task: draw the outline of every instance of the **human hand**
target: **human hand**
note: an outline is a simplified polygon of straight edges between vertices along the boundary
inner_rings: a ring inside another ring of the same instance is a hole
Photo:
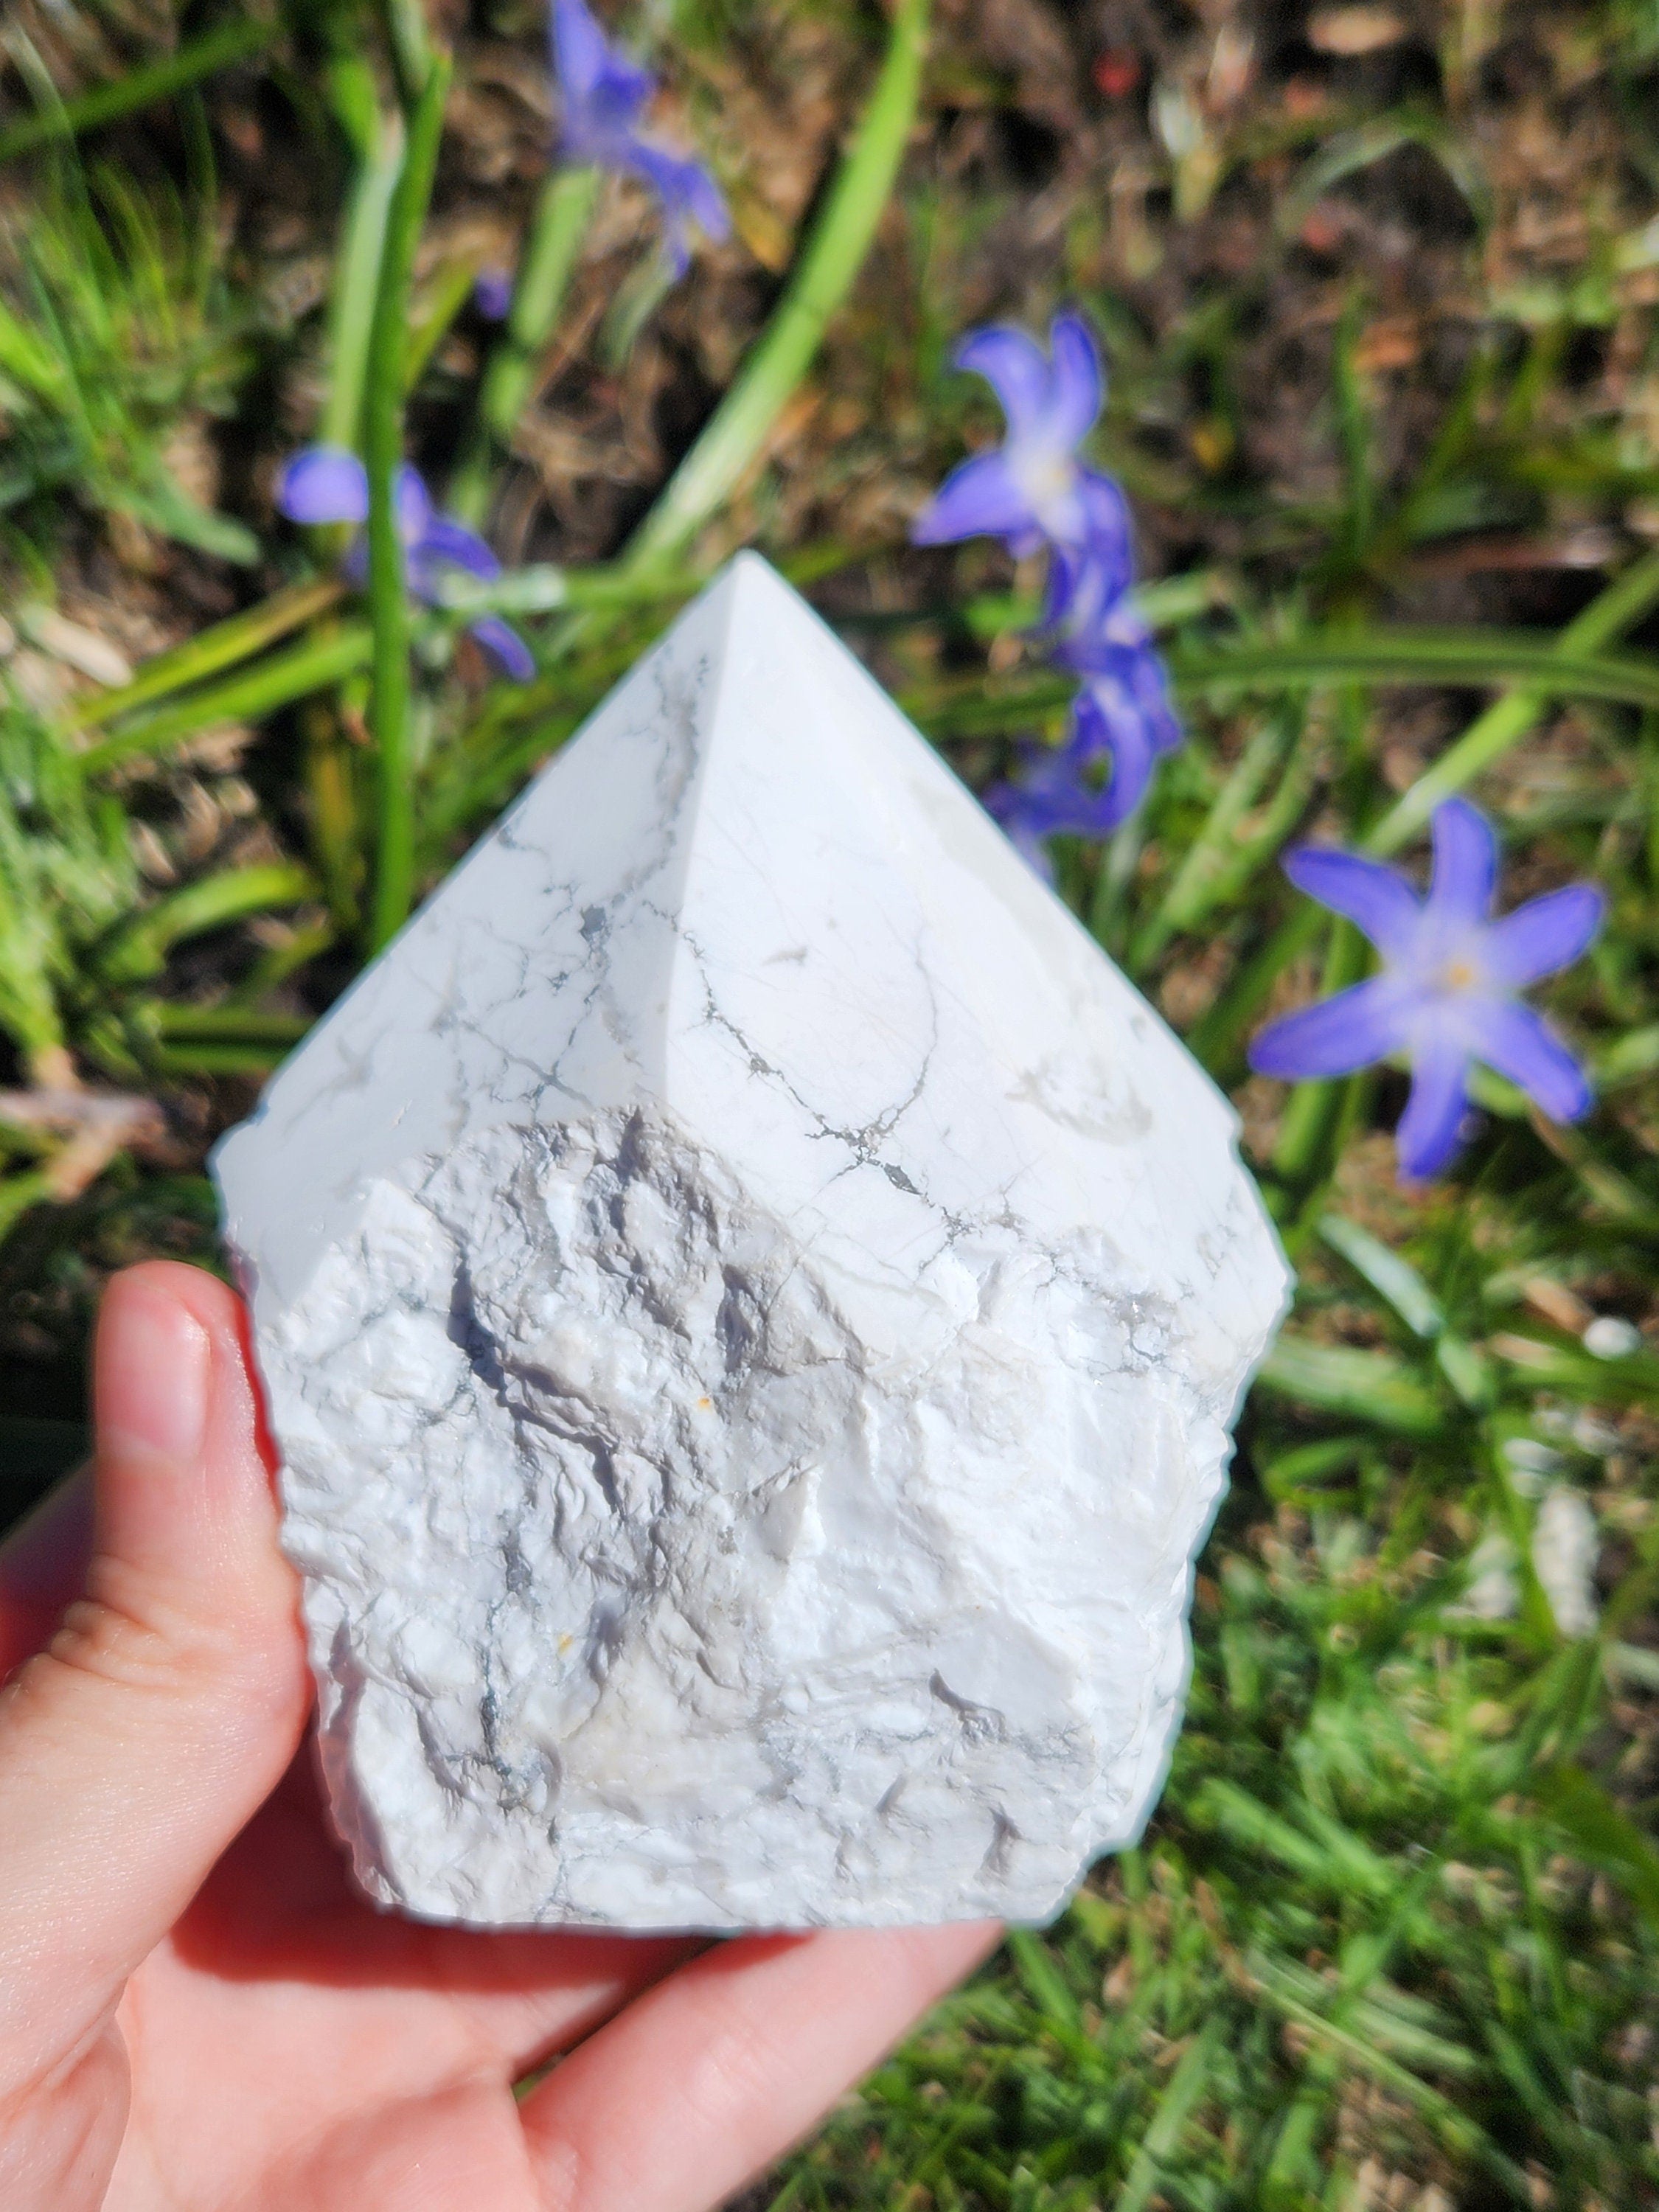
[[[311,1698],[291,1573],[276,1547],[276,1510],[238,1301],[200,1271],[156,1262],[117,1277],[105,1298],[95,1358],[96,1470],[58,1491],[0,1556],[0,2205],[21,2212],[700,2212],[768,2162],[990,1945],[991,1928],[742,1938],[710,1948],[687,1941],[574,1934],[482,1935],[381,1916],[351,1891],[301,1745]],[[571,2054],[520,2100],[513,2084],[562,2051]]]

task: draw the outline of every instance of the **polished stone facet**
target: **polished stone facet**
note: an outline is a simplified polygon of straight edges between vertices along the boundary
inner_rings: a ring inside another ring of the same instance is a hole
[[[476,1923],[731,1929],[1049,1915],[1095,1855],[1136,1834],[1158,1786],[1184,1692],[1190,1565],[1221,1489],[1231,1413],[1283,1306],[1286,1273],[1218,1093],[842,647],[763,562],[744,556],[682,618],[289,1062],[217,1158],[230,1239],[245,1267],[283,1473],[286,1546],[302,1571],[333,1812],[370,1894],[421,1915]]]

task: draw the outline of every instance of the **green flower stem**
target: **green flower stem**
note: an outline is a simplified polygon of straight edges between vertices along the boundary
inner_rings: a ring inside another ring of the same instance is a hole
[[[550,338],[583,246],[597,198],[600,177],[597,167],[583,166],[557,168],[544,184],[516,282],[506,333],[507,342],[491,362],[482,393],[482,411],[487,426],[505,444],[516,423],[526,395],[535,356]]]
[[[450,620],[471,623],[490,612],[520,617],[569,608],[593,611],[625,611],[687,599],[695,595],[707,580],[688,569],[651,572],[643,575],[606,565],[567,569],[536,562],[507,571],[491,581],[460,575],[442,586],[437,606]]]
[[[480,258],[476,250],[448,260],[434,272],[410,319],[403,368],[404,397],[413,393],[433,356],[471,296],[477,282]]]
[[[277,22],[243,20],[225,26],[185,46],[161,61],[133,71],[67,103],[61,102],[0,131],[0,162],[53,141],[73,137],[168,98],[265,49],[277,35]]]
[[[65,728],[77,730],[100,726],[246,659],[269,644],[326,612],[343,598],[346,586],[336,579],[322,579],[280,590],[254,607],[216,624],[176,647],[144,663],[129,685],[72,703],[63,718]]]
[[[723,400],[629,544],[626,558],[636,568],[662,563],[682,554],[699,529],[716,513],[742,479],[818,350],[827,325],[843,302],[864,264],[896,179],[916,113],[928,29],[929,0],[899,0],[886,56],[872,98],[816,228],[777,309]]]
[[[449,508],[460,520],[477,527],[488,508],[493,458],[508,447],[530,392],[538,361],[550,340],[589,227],[599,183],[599,171],[587,166],[556,168],[545,182],[528,237],[506,331],[489,359],[480,396],[478,422],[470,447],[449,487]]]
[[[303,643],[222,684],[197,690],[174,705],[137,718],[113,731],[79,757],[83,771],[92,775],[138,756],[154,756],[226,722],[252,721],[364,667],[371,659],[372,636],[367,624],[353,623],[319,641]]]
[[[1645,657],[1602,654],[1589,648],[1589,640],[1572,635],[1575,624],[1555,637],[1511,632],[1448,632],[1398,629],[1353,634],[1311,634],[1295,640],[1171,654],[1169,671],[1176,687],[1186,695],[1236,684],[1250,689],[1262,682],[1358,681],[1470,685],[1504,683],[1524,685],[1533,719],[1551,696],[1579,696],[1645,707],[1659,706],[1659,665]]]
[[[399,84],[405,107],[412,112],[418,108],[428,88],[435,57],[427,21],[425,0],[383,0],[383,10],[396,64]]]
[[[1603,653],[1609,631],[1583,628],[1603,606],[1600,599],[1562,633],[1418,630],[1401,627],[1358,634],[1310,632],[1292,641],[1171,650],[1165,662],[1173,689],[1183,699],[1229,691],[1270,691],[1334,682],[1404,684],[1517,686],[1512,698],[1493,702],[1493,735],[1483,735],[1474,768],[1452,770],[1466,780],[1515,740],[1552,697],[1584,696],[1647,708],[1659,706],[1659,665],[1645,656]],[[1000,733],[1015,720],[1067,705],[1076,682],[1051,670],[989,684],[978,674],[915,685],[900,696],[904,708],[937,738]],[[1625,627],[1659,596],[1659,583],[1648,578],[1613,627]],[[1604,597],[1640,580],[1635,568]],[[1516,720],[1524,700],[1530,720]],[[1488,727],[1486,715],[1468,735]]]
[[[404,135],[400,117],[382,114],[372,72],[362,59],[352,56],[335,62],[328,75],[336,115],[358,149],[361,164],[349,202],[330,308],[330,379],[327,397],[319,422],[318,441],[355,451],[359,444],[373,318],[391,204],[404,163]]]
[[[403,365],[413,261],[434,182],[450,74],[448,57],[434,57],[410,121],[407,153],[392,198],[370,337],[365,405],[365,459],[368,478],[368,599],[373,634],[371,723],[377,747],[378,850],[370,927],[370,951],[379,951],[407,919],[414,892],[414,796],[410,726],[410,613],[396,505],[396,477],[403,459]]]

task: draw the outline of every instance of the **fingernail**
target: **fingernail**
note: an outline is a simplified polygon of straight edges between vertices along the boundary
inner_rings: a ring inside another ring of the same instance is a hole
[[[211,1349],[207,1332],[179,1299],[129,1289],[108,1319],[108,1335],[100,1348],[98,1413],[105,1443],[116,1449],[131,1449],[177,1461],[194,1461],[202,1452],[206,1428]]]

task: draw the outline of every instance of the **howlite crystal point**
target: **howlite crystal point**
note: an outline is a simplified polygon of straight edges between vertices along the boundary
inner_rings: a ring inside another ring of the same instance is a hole
[[[1288,1275],[1219,1093],[848,652],[762,560],[744,555],[693,605],[302,1046],[216,1158],[229,1239],[246,1273],[320,1696],[320,1740],[334,1817],[371,1897],[440,1921],[720,1930],[1050,1916],[1097,1855],[1136,1835],[1160,1784],[1185,1689],[1191,1564],[1220,1492],[1236,1403],[1283,1310]]]

